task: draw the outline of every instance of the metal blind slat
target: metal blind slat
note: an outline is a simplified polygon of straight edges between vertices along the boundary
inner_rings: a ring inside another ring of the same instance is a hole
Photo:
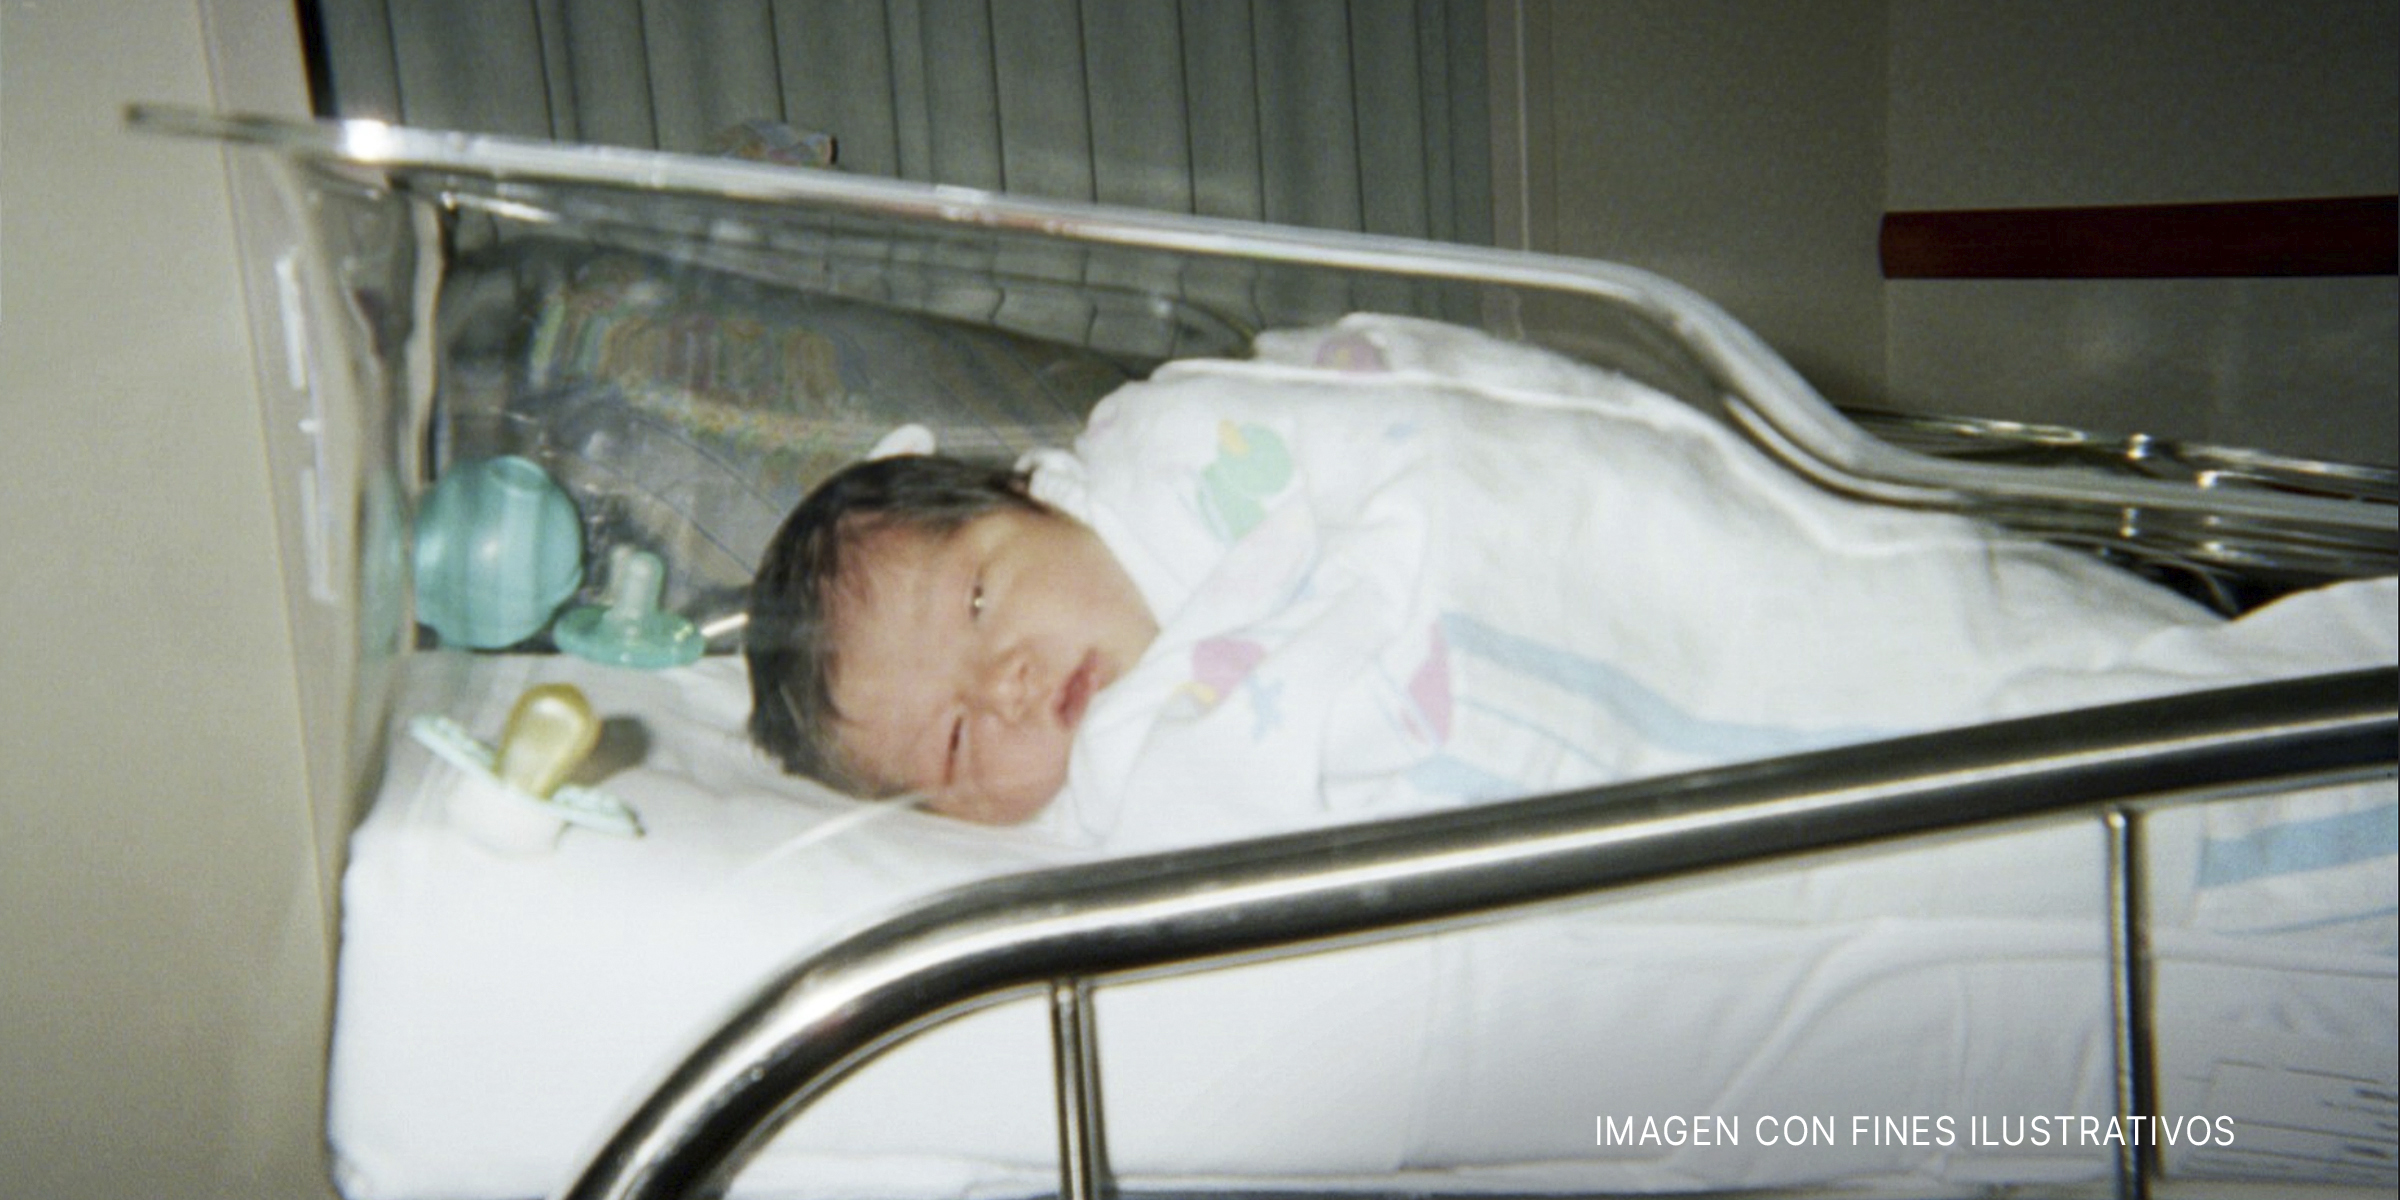
[[[1447,6],[1440,0],[1416,0],[1412,32],[1417,44],[1417,93],[1425,207],[1425,234],[1448,238],[1457,225],[1452,133],[1450,112],[1451,36]]]
[[[1123,0],[1086,5],[1083,17],[1084,74],[1088,82],[1091,158],[1097,200],[1165,211],[1191,212],[1195,187],[1188,144],[1191,117],[1186,108],[1186,89],[1179,9],[1173,0]]]
[[[1413,4],[1381,0],[1351,0],[1349,18],[1353,61],[1360,65],[1352,75],[1361,197],[1361,227],[1364,231],[1399,235],[1422,234],[1429,226],[1427,214],[1425,132],[1419,97],[1424,93]]]
[[[1250,5],[1219,0],[1182,0],[1179,11],[1194,210],[1203,215],[1256,220],[1264,215],[1260,167],[1260,130]]]
[[[655,148],[659,138],[652,106],[652,70],[638,0],[558,0],[560,37],[565,46],[565,90],[574,97],[575,110],[568,122],[577,138],[598,143]]]
[[[775,13],[785,119],[800,128],[832,134],[837,140],[838,163],[846,170],[882,176],[900,175],[890,30],[882,0],[816,0],[776,4]]]
[[[1491,236],[1482,0],[410,0],[313,0],[322,18],[335,114],[397,119],[417,125],[698,152],[736,122],[772,119],[837,136],[845,170],[1031,194],[1334,228],[1483,241]]]
[[[391,19],[383,0],[318,0],[319,25],[325,46],[333,115],[390,121],[403,120],[400,86],[393,50]]]
[[[1447,29],[1443,116],[1447,129],[1448,158],[1439,176],[1452,184],[1450,220],[1429,231],[1430,237],[1489,245],[1493,238],[1491,142],[1492,117],[1485,5],[1447,0],[1435,0]]]
[[[536,31],[539,77],[546,94],[550,136],[563,140],[588,141],[582,134],[582,115],[577,101],[572,70],[573,57],[566,35],[567,20],[565,0],[531,0]]]
[[[1349,230],[1362,228],[1358,176],[1357,116],[1354,106],[1347,5],[1340,0],[1289,0],[1252,5],[1253,49],[1257,64],[1263,215],[1268,221]]]
[[[1081,23],[1076,0],[1010,0],[991,7],[991,56],[989,72],[994,90],[1001,186],[1012,191],[1065,199],[1092,199],[1094,186]]]
[[[674,80],[676,85],[655,87],[653,99],[661,149],[691,152],[702,150],[716,133],[743,120],[780,118],[782,105],[771,18],[764,0],[719,0],[697,5],[670,0],[645,0],[641,14],[655,81]]]
[[[893,107],[897,171],[899,177],[923,181],[935,178],[929,95],[927,89],[925,14],[917,0],[892,0],[887,4],[890,99]]]
[[[404,121],[421,123],[415,111],[420,104],[432,104],[452,125],[481,131],[538,138],[551,137],[548,93],[538,69],[540,41],[530,3],[487,4],[466,0],[415,0],[396,13],[392,28],[392,54]]]
[[[989,6],[976,0],[935,0],[922,6],[921,34],[923,77],[929,132],[929,178],[941,182],[996,190],[1004,186],[997,124],[998,100],[993,72],[994,54]]]

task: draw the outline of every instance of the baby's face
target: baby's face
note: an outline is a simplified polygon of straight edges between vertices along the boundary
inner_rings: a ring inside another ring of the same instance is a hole
[[[977,518],[946,537],[899,525],[862,534],[851,549],[843,589],[835,601],[833,630],[837,667],[831,681],[842,749],[855,770],[876,783],[927,797],[930,809],[970,821],[998,824],[1020,822],[1047,805],[1064,783],[1073,734],[1093,696],[1132,667],[1159,631],[1136,587],[1098,538],[1079,522],[1056,514],[1004,509]]]

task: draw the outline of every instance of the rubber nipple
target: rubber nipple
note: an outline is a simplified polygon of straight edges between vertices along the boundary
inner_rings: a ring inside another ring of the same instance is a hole
[[[548,800],[597,745],[600,724],[583,693],[572,685],[553,683],[531,687],[521,695],[506,721],[494,761],[493,773],[506,783],[531,796]]]
[[[664,567],[655,554],[620,545],[611,552],[607,606],[583,606],[570,611],[554,626],[553,637],[561,648],[580,657],[605,664],[643,669],[657,669],[688,664],[698,659],[705,648],[705,639],[690,620],[658,608],[663,583]]]
[[[474,738],[452,718],[422,713],[408,722],[411,737],[483,786],[465,786],[449,793],[450,813],[476,840],[505,854],[548,849],[568,823],[629,838],[643,835],[638,816],[625,802],[599,789],[564,783],[597,746],[601,725],[584,694],[570,683],[545,683],[522,692],[504,726],[498,751]]]

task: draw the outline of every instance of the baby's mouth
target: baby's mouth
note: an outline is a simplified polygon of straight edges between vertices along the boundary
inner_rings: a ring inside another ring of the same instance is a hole
[[[1077,727],[1098,685],[1099,661],[1097,650],[1088,653],[1062,685],[1056,709],[1062,727],[1071,730]]]

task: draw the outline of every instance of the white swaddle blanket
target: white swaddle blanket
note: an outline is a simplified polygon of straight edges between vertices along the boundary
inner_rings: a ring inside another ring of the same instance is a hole
[[[1038,821],[1077,844],[1136,851],[1576,786],[2051,709],[2389,659],[2391,592],[2305,601],[2325,614],[2226,623],[2171,593],[2093,560],[1946,515],[1854,503],[1794,477],[1691,408],[1622,377],[1458,327],[1387,317],[1354,317],[1331,328],[1262,336],[1256,360],[1178,362],[1105,401],[1073,452],[1036,458],[1036,492],[1090,522],[1125,565],[1163,625],[1153,649],[1089,709],[1063,795]]]

